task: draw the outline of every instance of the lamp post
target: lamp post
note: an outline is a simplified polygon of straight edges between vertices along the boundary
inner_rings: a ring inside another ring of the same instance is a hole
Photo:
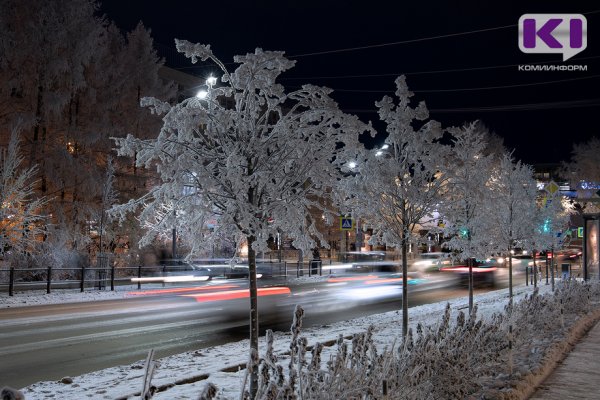
[[[211,110],[211,102],[208,98],[209,93],[217,82],[217,78],[211,75],[207,78],[205,83],[209,90],[202,89],[197,92],[196,97],[201,100],[207,100],[209,110]],[[176,259],[176,230],[175,226],[176,216],[176,211],[174,207],[173,213],[174,221],[174,225],[172,233],[172,239],[173,243],[172,246],[172,250],[173,258]]]

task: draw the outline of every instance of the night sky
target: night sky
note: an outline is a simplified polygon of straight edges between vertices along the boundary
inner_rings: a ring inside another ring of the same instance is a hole
[[[284,74],[281,81],[289,90],[307,82],[335,89],[333,96],[344,110],[356,114],[365,121],[377,120],[374,103],[386,94],[393,94],[395,76],[406,74],[409,87],[415,94],[414,99],[426,102],[432,117],[448,127],[479,119],[492,131],[503,137],[508,148],[515,150],[515,156],[529,163],[550,163],[568,159],[574,142],[582,142],[599,133],[596,122],[600,113],[600,97],[597,93],[600,81],[600,56],[597,29],[600,25],[600,6],[588,1],[457,1],[332,1],[324,0],[200,1],[102,0],[101,10],[123,30],[132,30],[140,20],[151,29],[156,47],[169,66],[204,78],[217,69],[207,64],[193,65],[174,50],[174,38],[209,44],[215,53],[224,63],[231,63],[234,55],[252,52],[257,46],[267,50],[281,50],[297,61],[296,67]],[[524,54],[519,49],[517,24],[521,15],[527,13],[580,13],[586,15],[588,26],[588,48],[564,63],[560,54]],[[558,65],[587,65],[587,71],[519,71],[518,66],[539,63]],[[381,133],[374,144],[381,143],[385,136]]]

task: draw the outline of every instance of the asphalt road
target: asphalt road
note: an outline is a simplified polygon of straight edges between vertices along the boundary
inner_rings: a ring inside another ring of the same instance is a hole
[[[73,376],[119,365],[126,365],[145,358],[150,349],[155,349],[158,358],[247,338],[247,298],[240,299],[198,302],[191,291],[191,297],[175,293],[137,297],[127,299],[0,309],[0,386],[22,387],[44,380],[58,380],[65,376]],[[293,296],[272,296],[259,299],[259,310],[268,311],[261,314],[265,318],[260,327],[284,330],[289,329],[294,303],[301,303],[307,310],[303,326],[315,326],[401,308],[400,293],[397,285],[391,295],[366,301],[357,297],[352,301],[340,301],[340,291],[306,286],[293,288]],[[410,294],[410,306],[438,301],[466,295],[466,290],[433,285]]]

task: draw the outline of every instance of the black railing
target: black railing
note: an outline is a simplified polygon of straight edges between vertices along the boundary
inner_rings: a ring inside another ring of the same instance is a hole
[[[92,289],[105,290],[109,285],[111,291],[115,291],[115,286],[137,285],[137,289],[141,289],[143,284],[162,282],[165,287],[165,277],[182,275],[205,276],[209,279],[218,278],[248,278],[248,267],[244,265],[229,266],[225,264],[217,265],[192,266],[186,265],[170,266],[164,265],[149,267],[136,266],[132,267],[106,268],[81,267],[77,268],[12,268],[0,270],[0,291],[8,290],[9,295],[13,296],[16,290],[45,290],[47,294],[56,289],[78,289],[82,292],[86,289]],[[271,262],[258,261],[257,266],[257,273],[263,279],[286,280],[290,277],[312,276],[323,275],[323,263],[320,259],[305,262]]]

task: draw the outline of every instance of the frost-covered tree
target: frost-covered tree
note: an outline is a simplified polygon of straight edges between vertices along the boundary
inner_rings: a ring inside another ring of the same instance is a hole
[[[111,137],[133,132],[140,136],[155,135],[160,127],[160,119],[139,106],[139,99],[144,96],[154,96],[166,99],[172,96],[172,85],[158,79],[158,69],[164,64],[156,55],[149,32],[141,24],[125,38],[117,28],[98,15],[98,3],[93,0],[58,0],[50,2],[36,2],[35,8],[28,2],[8,0],[0,3],[0,97],[0,142],[7,144],[10,126],[17,120],[23,120],[23,154],[28,165],[38,165],[36,192],[53,198],[48,206],[57,234],[48,239],[82,253],[92,252],[95,246],[90,235],[90,223],[100,214],[102,194],[101,184],[112,147]],[[130,165],[116,164],[118,185],[125,197],[131,191],[137,196],[144,189],[145,176],[138,176]]]
[[[555,193],[554,195],[545,192],[538,197],[534,212],[534,219],[532,224],[527,225],[531,230],[529,237],[525,242],[526,247],[532,251],[534,261],[535,261],[535,251],[554,250],[561,247],[566,235],[566,231],[569,226],[570,218],[574,211],[572,203],[568,199],[561,195]],[[536,270],[533,278],[537,280],[537,272]],[[534,284],[538,283],[534,281]]]
[[[562,162],[561,175],[568,179],[573,188],[577,189],[579,198],[586,198],[590,197],[597,191],[600,186],[600,141],[597,137],[593,137],[589,141],[581,143],[574,144],[571,154],[571,162]]]
[[[486,144],[484,149],[482,151],[485,156],[492,156],[493,160],[498,161],[507,150],[503,138],[494,132],[490,131],[488,127],[484,123],[480,121],[475,121],[475,128],[483,137]]]
[[[106,217],[106,211],[116,203],[118,198],[118,194],[114,187],[115,173],[115,168],[111,157],[109,156],[107,160],[106,172],[105,179],[102,186],[102,195],[100,212],[100,216],[95,219],[99,220],[99,229],[98,233],[99,237],[99,250],[101,254],[104,251],[103,246],[103,237],[105,229]]]
[[[380,118],[385,123],[388,136],[385,140],[386,151],[379,155],[367,152],[357,164],[358,172],[356,176],[357,196],[352,198],[352,207],[358,215],[367,219],[374,230],[374,235],[387,245],[400,248],[402,255],[403,287],[403,317],[402,332],[405,337],[408,327],[407,258],[408,246],[419,225],[432,219],[432,215],[440,203],[447,179],[442,164],[447,161],[448,147],[435,142],[443,135],[439,124],[432,120],[424,123],[430,115],[423,101],[413,108],[410,104],[413,93],[409,91],[404,76],[395,79],[397,103],[388,95],[376,104]]]
[[[0,38],[0,67],[2,71],[1,80],[0,115],[5,122],[8,118],[10,123],[20,119],[33,128],[31,136],[32,152],[40,151],[41,142],[46,139],[45,126],[69,105],[72,91],[85,86],[85,66],[92,58],[102,30],[101,22],[93,17],[97,6],[96,2],[88,0],[60,0],[49,2],[36,2],[34,7],[30,2],[7,0],[0,3],[0,27],[3,33]]]
[[[537,190],[536,183],[533,177],[533,171],[530,166],[519,161],[514,161],[511,153],[506,152],[493,172],[489,183],[494,201],[487,202],[489,230],[493,230],[493,243],[496,251],[506,255],[509,267],[509,296],[511,303],[513,294],[512,275],[512,250],[518,245],[522,245],[529,239],[536,222],[535,209]]]
[[[137,165],[150,168],[156,165],[161,181],[149,194],[112,209],[121,216],[142,206],[141,220],[152,222],[152,229],[147,232],[146,241],[173,227],[173,214],[179,220],[184,218],[187,229],[195,231],[193,249],[203,246],[210,247],[216,238],[232,229],[247,242],[250,285],[250,353],[256,353],[258,348],[258,323],[256,265],[256,251],[267,250],[268,237],[279,229],[292,239],[295,247],[308,251],[320,243],[327,246],[316,226],[310,208],[323,208],[317,199],[324,196],[338,183],[343,165],[356,150],[359,134],[366,128],[357,118],[343,113],[329,95],[329,89],[308,85],[289,93],[276,81],[280,74],[293,67],[295,62],[285,58],[282,52],[257,50],[253,53],[233,58],[237,66],[231,73],[214,55],[209,46],[176,40],[177,49],[195,62],[210,60],[220,68],[222,86],[211,83],[201,97],[188,98],[173,106],[155,99],[142,99],[143,103],[164,116],[164,124],[157,138],[145,140],[130,135],[116,141],[120,155],[135,156]],[[250,391],[254,395],[257,380],[256,369],[250,366],[252,371]],[[219,223],[209,229],[207,221],[216,217]]]
[[[444,197],[442,212],[446,223],[445,234],[451,238],[446,244],[447,248],[457,252],[462,259],[467,261],[469,269],[469,311],[473,308],[473,265],[475,259],[484,259],[489,256],[490,231],[487,215],[488,203],[493,201],[487,184],[491,176],[494,155],[486,154],[487,142],[485,135],[478,127],[478,123],[474,122],[459,128],[452,128],[448,130],[452,137],[451,167],[448,171],[447,193]]]
[[[19,253],[32,250],[39,242],[39,238],[45,234],[44,226],[46,218],[43,214],[43,208],[48,199],[36,197],[34,191],[36,167],[25,168],[25,160],[20,151],[18,128],[14,127],[12,131],[11,138],[8,147],[0,150],[0,257],[8,251]]]

